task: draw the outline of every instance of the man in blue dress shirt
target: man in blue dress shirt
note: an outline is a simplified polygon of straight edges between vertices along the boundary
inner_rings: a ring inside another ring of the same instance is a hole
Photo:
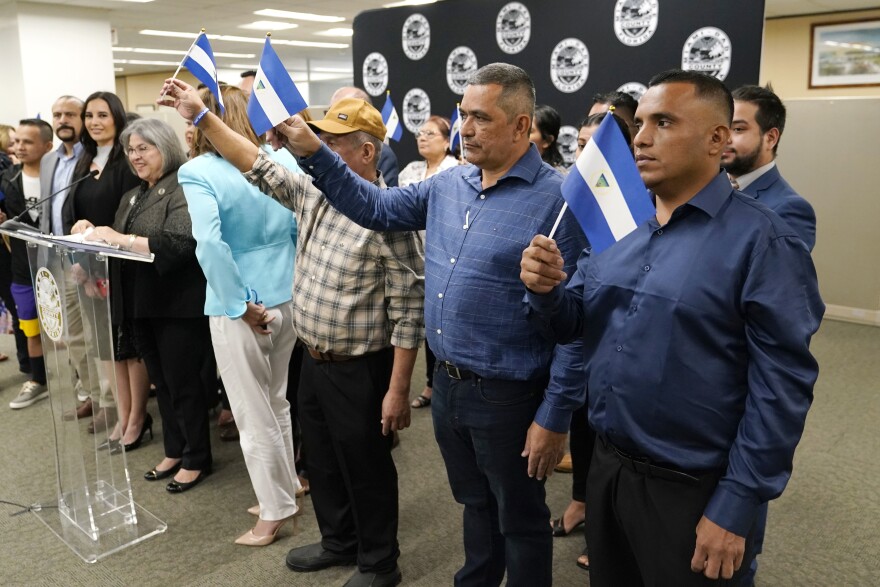
[[[785,126],[786,116],[785,106],[771,88],[748,85],[736,89],[733,93],[734,103],[734,115],[731,130],[731,142],[722,157],[722,162],[735,188],[755,198],[775,212],[794,229],[811,251],[816,240],[816,215],[810,203],[799,195],[781,175],[775,161],[779,142]]]
[[[377,230],[426,230],[425,322],[427,339],[437,358],[432,409],[435,431],[455,499],[464,506],[465,565],[455,575],[456,586],[499,586],[506,573],[508,586],[541,587],[552,582],[552,537],[543,481],[562,457],[572,411],[584,402],[583,381],[563,382],[566,365],[551,362],[555,346],[530,326],[522,309],[522,285],[519,279],[519,258],[534,233],[548,234],[562,207],[560,174],[544,163],[529,138],[535,103],[534,85],[525,70],[506,64],[490,64],[473,73],[461,103],[461,132],[470,165],[450,169],[408,187],[382,190],[358,178],[296,117],[278,128],[328,201],[360,225]],[[564,215],[556,239],[570,272],[587,241],[571,215]]]
[[[791,473],[793,453],[802,433],[819,367],[807,348],[824,312],[809,251],[795,231],[766,206],[732,189],[719,161],[728,143],[733,106],[731,95],[719,80],[699,73],[674,70],[654,77],[636,112],[635,156],[642,178],[656,196],[657,216],[599,255],[584,254],[567,288],[561,286],[566,273],[555,242],[537,235],[522,255],[522,279],[528,288],[527,301],[532,322],[558,343],[582,338],[589,395],[589,419],[598,436],[587,489],[591,585],[705,585],[720,577],[737,585],[753,556],[753,535],[758,508],[781,493]]]

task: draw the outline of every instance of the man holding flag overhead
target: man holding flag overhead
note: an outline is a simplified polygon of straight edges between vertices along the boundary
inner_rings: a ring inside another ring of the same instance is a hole
[[[601,253],[585,252],[567,288],[562,283],[566,276],[554,241],[537,235],[522,255],[521,268],[531,322],[554,341],[582,340],[589,395],[589,417],[598,437],[587,485],[587,531],[592,585],[702,585],[720,577],[738,583],[753,556],[754,519],[761,504],[780,495],[790,475],[793,453],[801,435],[819,368],[807,348],[824,312],[811,256],[796,234],[772,211],[731,187],[725,173],[719,173],[722,152],[727,148],[733,103],[730,93],[716,77],[674,70],[654,76],[636,111],[635,157],[641,177],[656,197],[657,214]]]

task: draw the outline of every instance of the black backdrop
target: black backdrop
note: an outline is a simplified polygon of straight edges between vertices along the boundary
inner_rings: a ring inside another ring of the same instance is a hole
[[[551,105],[559,111],[564,125],[576,126],[588,111],[594,93],[614,90],[632,81],[646,84],[653,75],[668,68],[682,67],[684,51],[699,66],[722,78],[731,89],[743,84],[758,82],[763,26],[764,0],[524,0],[512,3],[505,0],[447,0],[437,4],[368,11],[356,16],[353,25],[354,82],[374,95],[373,103],[380,110],[385,100],[384,80],[402,120],[415,128],[427,115],[424,97],[416,91],[405,104],[405,97],[414,88],[420,88],[430,101],[430,113],[449,117],[462,97],[451,90],[447,81],[447,60],[454,49],[465,45],[475,54],[477,67],[498,61],[516,64],[529,72],[536,86],[538,103]],[[577,44],[554,50],[561,41],[571,38],[581,41],[588,51],[588,72],[582,86],[571,92],[560,91],[552,80],[551,61],[575,68],[560,71],[570,90],[584,76],[576,70],[585,59]],[[405,128],[400,143],[392,143],[402,166],[418,157],[413,132]],[[508,46],[523,38],[523,24],[530,21],[530,35],[525,47],[515,54],[503,51],[496,40],[496,27],[507,30]],[[463,78],[474,64],[466,54],[455,60]],[[615,17],[629,18],[620,39],[615,30]],[[404,38],[409,35],[409,53],[425,55],[414,60],[404,53]],[[723,31],[720,42],[714,30],[694,35],[709,26]],[[726,75],[716,70],[726,59],[729,69]],[[387,65],[380,60],[366,58],[379,52]],[[411,19],[405,32],[404,25],[414,13],[424,17]],[[651,16],[655,17],[654,33],[650,35]],[[430,32],[425,37],[425,20]]]

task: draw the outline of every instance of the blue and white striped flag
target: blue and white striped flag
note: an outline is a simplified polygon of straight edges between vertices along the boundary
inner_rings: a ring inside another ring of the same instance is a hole
[[[390,138],[399,142],[402,137],[402,127],[398,113],[390,97],[390,91],[386,95],[386,100],[381,112],[383,122],[386,127],[386,133],[384,140],[387,144]]]
[[[307,107],[307,103],[302,97],[291,77],[272,47],[269,38],[267,37],[249,100],[247,110],[250,122],[257,135],[262,135],[275,126]]]
[[[186,56],[184,57],[183,64],[190,72],[195,77],[209,89],[215,97],[220,107],[221,112],[225,112],[225,108],[219,88],[216,64],[211,46],[206,34],[202,31],[199,35]]]
[[[656,211],[640,175],[629,147],[612,115],[608,115],[604,119],[563,182],[561,190],[567,205],[575,216],[590,242],[593,253],[598,254],[633,231],[642,223],[655,215]]]
[[[461,135],[460,134],[461,123],[460,110],[460,106],[457,102],[455,109],[452,114],[450,132],[450,151],[454,152],[455,148],[460,144]]]

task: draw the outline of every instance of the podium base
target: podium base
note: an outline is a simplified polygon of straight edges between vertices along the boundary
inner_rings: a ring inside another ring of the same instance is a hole
[[[31,512],[79,557],[87,563],[94,563],[109,555],[139,543],[151,537],[166,532],[167,524],[136,503],[132,503],[136,512],[136,521],[119,525],[109,530],[105,530],[94,540],[69,518],[54,507],[42,509],[37,505],[31,506]],[[42,503],[58,503],[53,500],[47,500]]]

